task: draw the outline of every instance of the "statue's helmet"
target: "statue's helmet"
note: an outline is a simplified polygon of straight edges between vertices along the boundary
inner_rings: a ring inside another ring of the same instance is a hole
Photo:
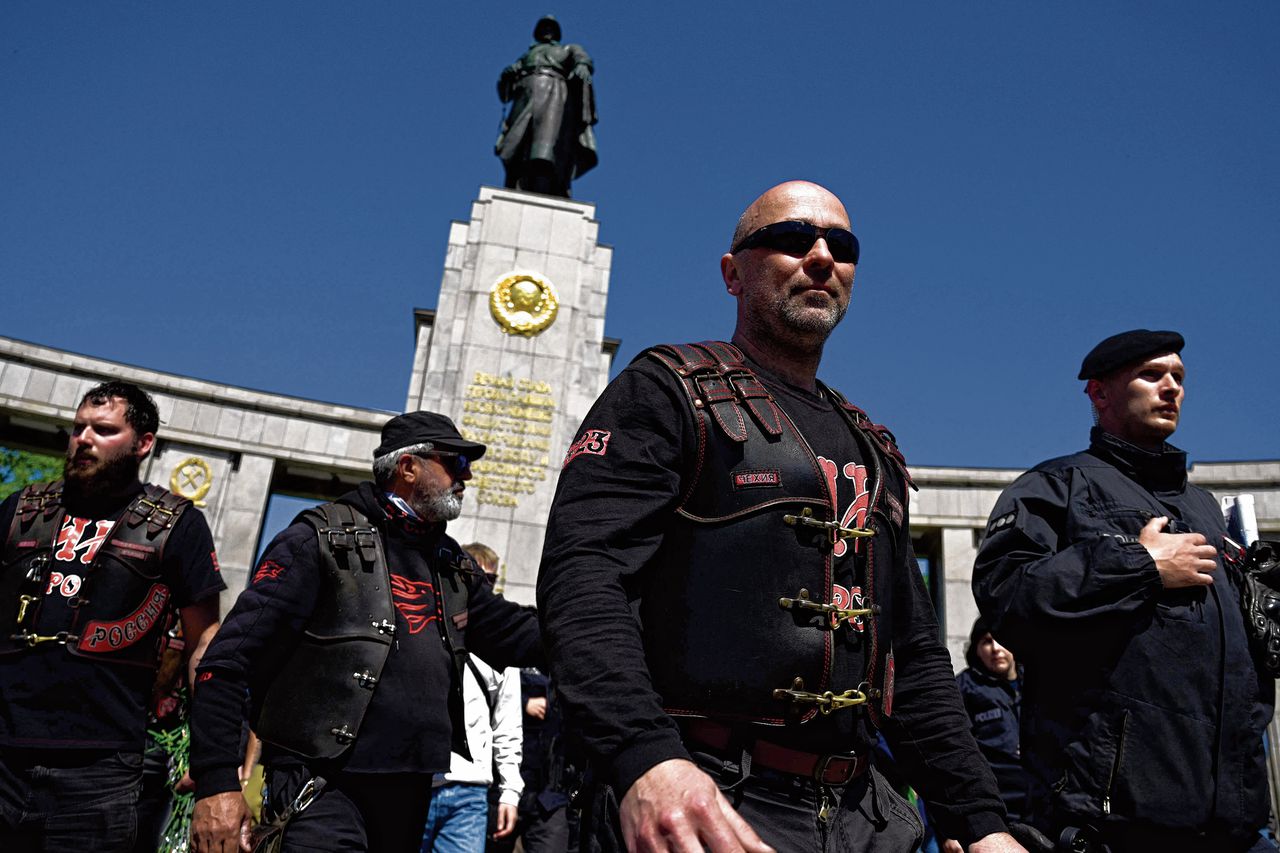
[[[544,36],[549,36],[550,40],[557,41],[561,40],[561,29],[557,20],[551,15],[546,15],[538,20],[533,31],[533,36],[536,41],[543,41]]]

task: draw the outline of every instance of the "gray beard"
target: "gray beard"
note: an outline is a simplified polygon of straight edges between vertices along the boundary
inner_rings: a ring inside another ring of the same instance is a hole
[[[415,512],[422,518],[429,522],[446,522],[454,520],[460,516],[462,507],[462,496],[449,490],[432,494],[414,494],[410,503]]]
[[[830,334],[843,318],[847,310],[847,306],[842,307],[834,305],[821,316],[815,316],[812,309],[794,302],[789,298],[779,299],[778,311],[785,323],[798,332]]]

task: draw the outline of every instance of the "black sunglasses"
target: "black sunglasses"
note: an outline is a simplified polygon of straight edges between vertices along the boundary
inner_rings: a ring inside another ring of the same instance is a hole
[[[471,467],[471,460],[465,455],[457,452],[435,451],[412,454],[421,459],[435,459],[454,475],[459,477],[469,472]]]
[[[747,236],[731,249],[730,254],[735,254],[746,249],[761,247],[781,252],[796,257],[801,257],[808,253],[819,237],[824,239],[834,260],[843,263],[858,263],[861,248],[856,237],[849,229],[837,227],[823,228],[804,221],[781,221],[764,226]]]

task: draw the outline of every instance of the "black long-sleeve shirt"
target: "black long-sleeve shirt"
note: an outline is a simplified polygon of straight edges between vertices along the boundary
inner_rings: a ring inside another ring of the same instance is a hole
[[[665,368],[643,357],[613,381],[588,415],[563,470],[549,521],[539,580],[538,597],[555,680],[578,732],[620,797],[641,774],[666,759],[689,758],[675,723],[665,712],[648,674],[640,628],[630,608],[642,576],[661,546],[666,525],[681,496],[698,451],[697,428],[677,379]],[[978,753],[956,690],[949,657],[939,641],[935,615],[910,549],[894,567],[896,694],[885,730],[911,779],[929,800],[951,836],[967,841],[1004,829],[1003,810],[993,778]],[[828,400],[787,385],[753,364],[772,395],[824,460],[842,512],[855,506],[863,486],[856,446],[846,425]],[[865,748],[868,742],[865,717],[839,711],[784,734],[797,747],[827,752]],[[832,684],[861,677],[864,663],[859,646],[837,648]],[[853,592],[852,559],[836,565],[835,580]],[[724,647],[702,650],[709,656],[732,654],[733,637],[726,637]],[[679,589],[672,589],[672,606],[682,606]],[[742,630],[752,630],[748,613]],[[712,600],[696,606],[716,607]]]

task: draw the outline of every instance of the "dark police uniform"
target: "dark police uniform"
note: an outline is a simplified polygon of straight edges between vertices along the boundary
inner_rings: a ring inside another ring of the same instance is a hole
[[[956,680],[963,704],[972,724],[972,732],[981,752],[995,775],[1010,821],[1026,821],[1027,779],[1022,763],[1020,744],[1021,690],[1021,667],[1018,679],[1010,680],[1005,676],[993,674],[980,667],[971,666],[957,675]]]
[[[0,833],[16,849],[43,843],[59,849],[127,850],[132,848],[146,727],[160,644],[178,610],[216,596],[223,588],[208,524],[190,502],[149,484],[117,500],[65,503],[60,481],[29,487],[0,504],[0,529],[6,536],[0,580]]]
[[[1262,734],[1273,713],[1273,682],[1259,674],[1251,659],[1236,593],[1219,565],[1214,585],[1166,590],[1150,555],[1137,537],[1152,517],[1170,517],[1169,533],[1199,532],[1220,554],[1226,529],[1215,498],[1187,481],[1185,453],[1166,444],[1160,452],[1148,452],[1095,428],[1089,450],[1042,463],[1015,481],[996,502],[975,567],[973,585],[978,604],[996,634],[1026,666],[1023,749],[1031,776],[1033,822],[1048,833],[1091,824],[1118,849],[1246,850],[1256,843],[1269,811]]]
[[[1004,828],[1002,808],[990,772],[978,757],[910,544],[906,509],[908,476],[890,436],[828,390],[819,395],[786,385],[727,345],[662,346],[642,355],[604,391],[567,456],[550,519],[539,581],[539,599],[556,679],[574,725],[593,755],[599,787],[586,823],[598,846],[617,845],[608,825],[611,810],[639,776],[665,759],[693,757],[729,791],[730,800],[765,839],[780,849],[859,849],[882,842],[910,847],[921,829],[913,810],[864,767],[876,727],[883,730],[953,836],[969,841]],[[642,629],[635,628],[629,602],[636,600]]]
[[[418,850],[430,799],[432,774],[449,770],[451,749],[467,754],[462,720],[460,667],[470,651],[496,666],[538,663],[542,655],[533,612],[494,595],[480,572],[444,528],[410,518],[368,482],[338,501],[355,509],[375,529],[377,541],[365,536],[347,539],[353,561],[359,549],[382,549],[386,575],[380,577],[368,562],[356,569],[357,578],[330,582],[315,525],[299,519],[274,539],[201,662],[192,713],[192,768],[199,797],[239,789],[236,771],[242,760],[241,730],[247,691],[251,725],[263,739],[269,809],[278,815],[312,776],[325,778],[326,790],[285,830],[285,849]],[[351,662],[363,652],[345,651],[327,626],[351,611],[361,615],[350,628],[366,633],[349,644],[382,650],[374,661]],[[362,622],[366,594],[386,604],[387,616]],[[461,586],[465,608],[455,606]]]

